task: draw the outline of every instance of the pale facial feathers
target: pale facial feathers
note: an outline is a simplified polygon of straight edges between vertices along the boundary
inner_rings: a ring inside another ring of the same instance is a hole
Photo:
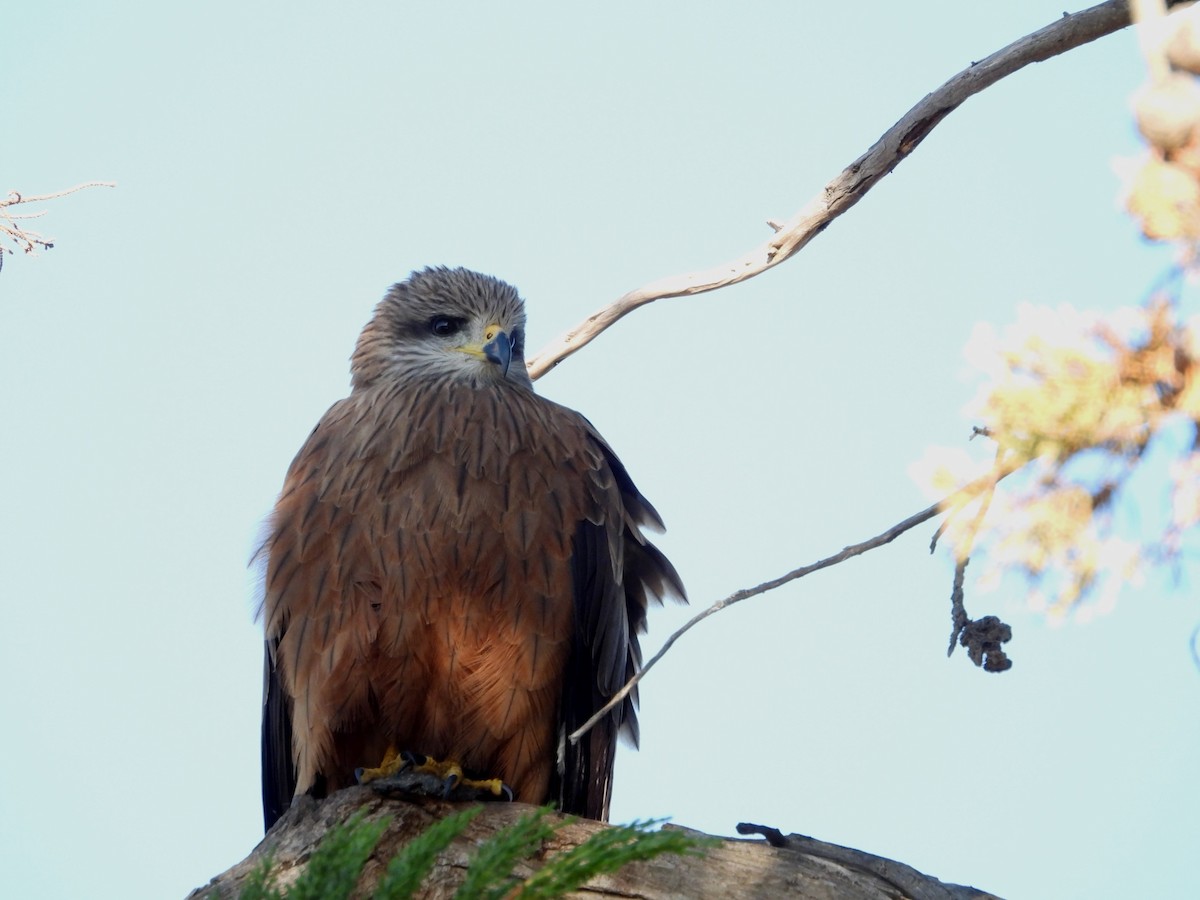
[[[527,389],[533,389],[524,361],[525,314],[522,301],[514,287],[497,279],[473,271],[440,267],[414,273],[407,281],[394,285],[375,309],[373,317],[360,336],[351,363],[353,388],[365,388],[382,379],[432,379],[449,377],[473,382],[502,381]],[[506,370],[481,354],[482,348],[494,338],[488,331],[498,328],[507,338],[512,358]]]

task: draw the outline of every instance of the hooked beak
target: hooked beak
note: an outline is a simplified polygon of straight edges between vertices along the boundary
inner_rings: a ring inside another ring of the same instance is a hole
[[[482,349],[486,358],[500,367],[502,375],[507,376],[512,359],[512,340],[507,333],[497,326],[490,326],[485,332],[486,342]]]
[[[484,342],[480,345],[469,345],[459,348],[463,352],[474,357],[487,360],[497,365],[500,369],[502,376],[507,376],[512,360],[512,338],[497,324],[491,324],[484,331]]]

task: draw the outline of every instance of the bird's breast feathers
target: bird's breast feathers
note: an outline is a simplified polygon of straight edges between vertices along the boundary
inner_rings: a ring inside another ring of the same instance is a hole
[[[374,385],[333,405],[292,463],[271,529],[266,598],[269,629],[275,606],[319,604],[312,578],[297,578],[295,568],[322,570],[324,596],[343,597],[365,585],[378,588],[386,605],[418,599],[413,594],[450,590],[504,599],[503,582],[522,582],[527,593],[570,592],[564,581],[576,523],[603,517],[602,510],[621,506],[603,453],[582,416],[530,392],[503,385],[476,387],[437,382],[413,385]]]

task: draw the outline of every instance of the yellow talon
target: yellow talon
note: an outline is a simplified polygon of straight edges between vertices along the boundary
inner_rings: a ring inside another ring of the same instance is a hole
[[[449,798],[454,791],[464,788],[490,794],[498,798],[513,799],[513,792],[500,778],[477,780],[466,777],[460,764],[453,760],[440,761],[430,757],[417,754],[397,752],[394,746],[390,746],[378,768],[361,768],[356,771],[358,783],[363,784],[383,778],[389,777],[410,769],[414,772],[433,776],[444,785],[444,797]]]
[[[463,784],[481,791],[489,792],[497,798],[506,797],[510,800],[512,799],[512,790],[499,778],[480,780],[468,779],[464,780]]]
[[[382,778],[394,775],[404,770],[411,765],[411,760],[404,757],[393,746],[389,746],[379,766],[375,768],[363,768],[356,771],[358,783],[363,784]]]
[[[477,780],[466,777],[459,763],[453,760],[440,761],[426,756],[423,762],[414,766],[413,771],[433,775],[446,785],[447,794],[459,788],[467,788],[490,793],[497,797],[504,796],[506,787],[500,778]]]
[[[453,780],[453,784],[464,780],[464,774],[460,765],[452,760],[440,761],[426,755],[423,762],[414,765],[414,771],[432,775],[445,782]]]

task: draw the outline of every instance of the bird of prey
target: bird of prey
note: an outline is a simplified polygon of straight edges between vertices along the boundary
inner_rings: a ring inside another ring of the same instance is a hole
[[[355,782],[355,772],[401,750],[456,764],[469,776],[500,779],[517,799],[600,820],[607,819],[617,733],[638,740],[633,697],[628,697],[575,746],[564,739],[613,695],[641,664],[637,633],[644,631],[648,600],[685,595],[675,568],[642,534],[642,527],[662,530],[662,521],[605,441],[582,415],[535,394],[524,362],[524,305],[513,286],[465,269],[429,268],[390,288],[359,337],[351,362],[352,390],[325,414],[293,460],[256,557],[262,567],[266,665],[262,742],[264,820],[268,830],[299,793],[321,796]]]

